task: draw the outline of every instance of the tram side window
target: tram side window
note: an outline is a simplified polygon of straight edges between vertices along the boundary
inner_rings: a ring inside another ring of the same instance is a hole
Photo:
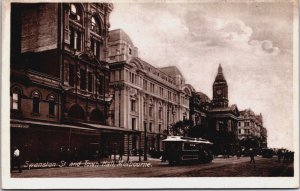
[[[198,150],[197,145],[192,143],[184,143],[183,147],[185,151],[186,150]]]

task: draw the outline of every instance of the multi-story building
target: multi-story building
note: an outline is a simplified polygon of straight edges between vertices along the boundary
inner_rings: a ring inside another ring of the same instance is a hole
[[[127,34],[121,30],[109,31],[109,16],[113,8],[111,3],[12,3],[11,16],[11,87],[10,91],[11,99],[11,146],[19,147],[25,160],[42,161],[61,160],[67,156],[76,159],[87,159],[123,150],[127,153],[143,149],[146,154],[150,149],[162,150],[162,134],[168,131],[170,126],[178,121],[191,118],[197,126],[209,129],[207,137],[214,142],[218,150],[227,149],[232,149],[236,139],[236,122],[239,111],[235,105],[228,107],[228,87],[220,65],[213,87],[213,98],[212,102],[204,93],[197,93],[191,85],[185,83],[185,79],[176,66],[157,68],[138,57],[138,51]],[[266,130],[257,123],[266,141]]]
[[[241,143],[246,142],[244,141],[253,142],[251,143],[253,144],[248,146],[259,147],[266,147],[267,145],[267,132],[265,127],[263,127],[263,119],[261,113],[260,115],[256,115],[251,109],[245,109],[247,110],[240,111],[240,114],[238,122],[238,137]]]
[[[124,141],[129,143],[129,149],[125,143],[125,150],[132,150],[143,149],[147,152],[151,148],[157,150],[162,148],[161,142],[163,131],[167,129],[171,124],[189,117],[189,100],[192,90],[190,85],[185,84],[185,80],[179,70],[174,66],[159,68],[155,67],[138,57],[138,49],[135,47],[130,38],[122,29],[110,31],[108,58],[110,69],[110,93],[114,95],[114,99],[109,112],[112,120],[111,124],[118,127],[134,131],[136,134],[125,137]]]
[[[86,159],[98,153],[104,153],[108,150],[115,149],[121,145],[124,134],[133,132],[119,127],[109,126],[108,113],[113,96],[109,94],[109,67],[107,61],[107,49],[109,26],[109,15],[113,8],[112,4],[104,3],[12,3],[11,20],[11,124],[11,144],[19,147],[25,160],[45,161],[52,160],[59,160],[60,156],[72,154],[78,158],[82,157]]]

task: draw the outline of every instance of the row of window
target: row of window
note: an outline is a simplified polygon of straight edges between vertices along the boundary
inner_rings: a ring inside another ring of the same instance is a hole
[[[147,127],[147,123],[145,121],[144,123],[144,127],[147,131],[148,132],[153,132],[154,128],[153,130],[152,122],[149,123],[149,127]],[[131,120],[132,124],[132,130],[137,130],[136,127],[136,118],[132,118],[132,122]],[[161,124],[159,124],[158,127],[158,131],[160,134],[161,130]]]
[[[40,100],[41,96],[39,92],[38,91],[34,91],[32,94],[32,114],[39,114],[40,112]],[[14,91],[12,94],[12,103],[11,108],[14,110],[20,110],[21,104],[21,95],[19,91]],[[49,95],[48,102],[48,112],[49,116],[54,116],[55,114],[55,99],[54,95]]]
[[[93,91],[95,87],[95,91],[100,95],[102,95],[104,92],[105,83],[104,76],[101,76],[93,74],[93,72],[84,70],[86,69],[80,69],[78,70],[77,71],[76,66],[72,64],[69,64],[69,85],[73,87],[75,86],[79,86],[80,89],[83,90],[91,92],[93,92]],[[95,82],[97,83],[95,85],[94,81]]]
[[[250,134],[250,130],[248,129],[244,129],[244,134]],[[240,134],[242,133],[240,128],[238,131],[239,135]]]
[[[40,113],[40,108],[41,96],[40,92],[36,91],[35,90],[32,94],[32,115],[39,115]],[[20,110],[21,106],[21,94],[19,90],[18,89],[14,89],[12,95],[12,101],[11,108],[14,110]],[[84,111],[80,106],[76,105],[72,107],[71,107],[69,111],[69,117],[75,118],[76,119],[80,119],[84,120],[84,115],[85,117]],[[50,117],[54,117],[55,115],[55,96],[51,94],[48,97],[48,116]],[[96,109],[94,109],[91,113],[90,120],[93,121],[104,122],[104,118],[103,113]]]
[[[137,112],[137,104],[136,100],[130,100],[130,106],[131,112]],[[149,109],[148,111],[149,117],[153,117],[154,116],[154,112],[153,105],[151,104],[149,105]],[[163,117],[163,107],[159,107],[158,113],[158,117],[160,121]],[[144,110],[144,116],[146,116],[147,112],[147,105],[145,102],[143,106]],[[175,109],[173,106],[170,111],[173,114],[171,115],[175,115]]]
[[[145,91],[149,91],[154,94],[156,94],[156,93],[161,97],[165,97],[165,90],[163,87],[159,86],[157,86],[153,83],[145,79],[143,79],[143,88]],[[136,84],[140,84],[138,80],[140,79],[138,75],[133,72],[129,72],[125,75],[128,75],[128,80],[129,78],[130,83]],[[121,80],[121,71],[112,71],[111,74],[111,79],[112,81],[116,81]],[[166,91],[168,92],[167,97],[169,101],[173,101],[176,102],[177,100],[177,94],[170,91]],[[181,97],[181,102],[187,105],[188,105],[188,99]],[[158,89],[155,88],[157,87]]]
[[[84,27],[82,26],[83,22],[83,12],[79,5],[77,4],[71,4],[70,9],[69,18],[71,22],[69,27],[70,33],[70,47],[73,49],[80,51],[82,50],[83,37],[83,33]],[[90,31],[92,31],[95,35],[100,37],[101,35],[101,31],[100,22],[98,18],[94,15],[91,18]],[[94,55],[99,59],[100,59],[100,43],[99,38],[93,37],[93,35],[91,35],[91,42],[90,47]],[[76,26],[79,25],[80,27]]]
[[[244,122],[244,126],[249,126],[250,124],[250,122]],[[238,122],[238,126],[242,126],[242,122]]]

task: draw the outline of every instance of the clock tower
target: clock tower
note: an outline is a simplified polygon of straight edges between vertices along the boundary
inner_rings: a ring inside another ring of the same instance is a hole
[[[228,107],[228,88],[227,83],[224,77],[223,72],[221,65],[219,65],[218,70],[218,71],[217,75],[213,84],[213,98],[212,103],[213,101],[213,106],[216,108],[223,108]]]

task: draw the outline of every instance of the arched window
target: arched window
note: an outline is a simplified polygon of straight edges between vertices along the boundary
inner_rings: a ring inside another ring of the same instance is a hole
[[[73,49],[77,50],[81,50],[82,40],[82,32],[77,25],[78,24],[82,25],[83,19],[81,7],[77,4],[71,4],[70,7],[69,19],[72,21],[78,23],[76,24],[70,22],[70,28],[69,26],[70,32],[70,47]]]
[[[14,89],[13,87],[12,94],[12,99],[11,108],[15,110],[20,110],[20,105],[21,101],[20,99],[22,90],[17,87],[15,87]]]
[[[39,114],[40,112],[40,96],[41,96],[39,92],[38,91],[34,91],[32,94],[33,102],[32,113],[35,114]]]
[[[54,95],[50,95],[48,99],[49,103],[49,116],[55,116],[55,99]]]
[[[75,4],[71,4],[70,7],[70,13],[69,17],[70,19],[80,23],[82,22],[82,12],[80,8]]]
[[[94,33],[100,34],[100,23],[98,19],[94,16],[92,16],[91,21],[91,31],[96,32]]]
[[[75,119],[84,120],[85,118],[85,113],[81,106],[80,107],[77,103],[76,105],[74,105],[69,109],[68,116],[69,117],[73,119]]]
[[[93,121],[103,123],[105,122],[105,118],[102,112],[98,109],[95,109],[91,112],[90,117],[90,121]]]

